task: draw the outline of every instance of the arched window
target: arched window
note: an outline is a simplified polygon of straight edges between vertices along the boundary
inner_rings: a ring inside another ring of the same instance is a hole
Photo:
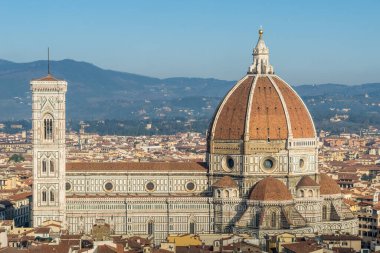
[[[255,226],[258,228],[260,225],[260,213],[258,212],[256,212],[255,217]]]
[[[327,206],[323,206],[322,211],[322,220],[327,220]]]
[[[47,162],[48,161],[44,160],[42,162],[42,172],[45,173],[47,172]]]
[[[223,191],[225,192],[225,197],[228,198],[229,198],[229,191],[227,190]]]
[[[300,190],[300,196],[302,197],[306,197],[304,195],[304,191],[302,190]]]
[[[148,224],[148,229],[147,227],[148,233],[148,235],[153,235],[154,233],[154,225],[153,221],[149,221]]]
[[[47,140],[52,140],[53,138],[53,118],[49,115],[44,118],[44,139]]]
[[[192,222],[190,222],[189,227],[189,233],[191,234],[195,234],[195,224],[192,220]]]
[[[55,201],[54,191],[52,189],[50,192],[50,201],[53,202]]]
[[[47,193],[44,189],[44,191],[42,191],[42,201],[45,202],[47,201]]]
[[[221,197],[221,193],[220,190],[217,190],[217,197],[220,198]]]
[[[308,193],[308,197],[313,197],[313,195],[314,195],[312,190],[309,190]]]
[[[53,173],[54,173],[54,168],[55,170],[54,165],[54,161],[52,160],[50,160],[50,172]]]
[[[277,216],[276,212],[272,212],[271,217],[271,227],[276,228],[277,226]]]

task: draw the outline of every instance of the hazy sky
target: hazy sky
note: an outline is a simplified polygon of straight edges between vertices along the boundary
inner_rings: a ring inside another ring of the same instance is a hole
[[[264,38],[271,51],[271,62],[276,72],[291,84],[338,83],[356,84],[370,82],[380,82],[380,1],[350,1],[346,0],[326,1],[259,1],[185,0],[117,1],[73,0],[35,1],[1,0],[0,5],[0,58],[18,62],[27,62],[46,58],[47,46],[51,47],[51,58],[57,60],[70,58],[75,60],[90,62],[103,68],[118,70],[157,77],[212,77],[221,79],[234,80],[242,78],[251,62],[251,52],[258,39],[257,31],[261,24],[264,29]]]

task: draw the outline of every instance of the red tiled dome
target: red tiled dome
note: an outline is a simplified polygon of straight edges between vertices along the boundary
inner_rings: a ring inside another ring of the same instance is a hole
[[[289,190],[285,185],[284,183],[279,180],[272,177],[266,177],[266,178],[260,181],[254,185],[250,194],[249,198],[250,200],[271,201],[283,201],[292,200],[293,198]]]
[[[303,176],[300,180],[297,185],[297,187],[312,187],[319,186],[313,179],[308,176]]]
[[[212,121],[210,127],[210,132],[212,140],[242,140],[246,134],[250,140],[286,140],[292,135],[293,138],[316,138],[315,131],[313,122],[308,110],[302,100],[290,86],[277,76],[273,75],[260,75],[248,74],[229,91],[218,108]]]
[[[236,182],[229,176],[224,176],[213,184],[213,187],[222,188],[237,188],[238,186]]]

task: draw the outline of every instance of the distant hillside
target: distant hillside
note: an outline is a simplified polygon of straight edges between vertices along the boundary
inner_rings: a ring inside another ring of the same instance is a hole
[[[210,104],[213,108],[221,96],[232,86],[234,82],[214,79],[190,78],[177,78],[161,79],[102,69],[92,64],[70,60],[51,61],[51,68],[54,76],[65,79],[69,84],[67,99],[68,109],[67,114],[68,118],[79,119],[97,119],[114,118],[119,119],[144,116],[153,117],[157,114],[164,114],[172,109],[167,106],[174,106],[180,108],[184,105],[183,109],[203,106],[207,108]],[[14,63],[0,59],[0,109],[0,119],[29,119],[31,114],[30,105],[29,83],[31,79],[42,77],[46,75],[47,61],[39,61],[28,63]],[[199,97],[211,97],[203,100]],[[160,112],[162,107],[167,107]]]
[[[226,81],[209,78],[185,78],[181,77],[161,79],[128,73],[102,69],[92,64],[71,60],[51,61],[51,68],[54,76],[67,80],[69,84],[67,99],[67,118],[77,120],[98,120],[102,119],[133,120],[146,122],[159,119],[181,118],[186,119],[200,119],[205,122],[210,118],[220,100],[233,85],[235,81]],[[380,87],[378,83],[353,86],[337,84],[303,85],[294,87],[304,100],[312,113],[318,127],[327,128],[333,128],[351,127],[358,128],[373,125],[380,127]],[[23,119],[29,119],[31,115],[29,85],[31,79],[42,77],[46,75],[47,61],[39,61],[28,63],[15,63],[0,59],[0,121]],[[336,116],[347,115],[348,119],[335,123],[329,121]]]

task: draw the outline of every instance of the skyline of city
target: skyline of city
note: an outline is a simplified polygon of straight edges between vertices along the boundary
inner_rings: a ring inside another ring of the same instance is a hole
[[[244,1],[239,5],[225,1],[197,1],[187,2],[165,1],[156,2],[152,1],[133,2],[117,1],[106,5],[99,1],[68,3],[61,1],[52,2],[2,1],[0,5],[0,20],[3,24],[12,23],[3,27],[3,39],[0,51],[0,58],[17,62],[28,62],[46,58],[46,48],[51,46],[51,59],[56,60],[69,58],[89,62],[104,68],[162,78],[179,76],[190,77],[210,77],[229,80],[240,79],[251,62],[251,53],[256,41],[256,30],[262,25],[271,51],[276,56],[271,59],[275,71],[294,85],[305,84],[328,83],[358,84],[362,83],[379,82],[380,78],[376,70],[379,54],[377,28],[379,24],[377,13],[379,3],[375,1],[358,2],[354,1],[336,2],[323,1],[302,3],[280,1],[275,4]]]
[[[0,22],[12,20],[14,25],[4,28],[4,45],[0,47],[0,155],[0,253],[47,252],[74,253],[380,253],[380,84],[376,83],[354,86],[328,84],[292,87],[299,82],[344,82],[350,84],[377,81],[378,23],[376,4],[368,5],[352,1],[338,2],[255,2],[147,0],[136,2],[115,1],[108,4],[98,1],[37,1],[0,2]],[[159,79],[106,70],[110,68],[155,77],[182,76],[186,78]],[[42,50],[48,53],[48,61],[18,62],[39,59]],[[185,77],[193,76],[212,77],[236,81]]]

